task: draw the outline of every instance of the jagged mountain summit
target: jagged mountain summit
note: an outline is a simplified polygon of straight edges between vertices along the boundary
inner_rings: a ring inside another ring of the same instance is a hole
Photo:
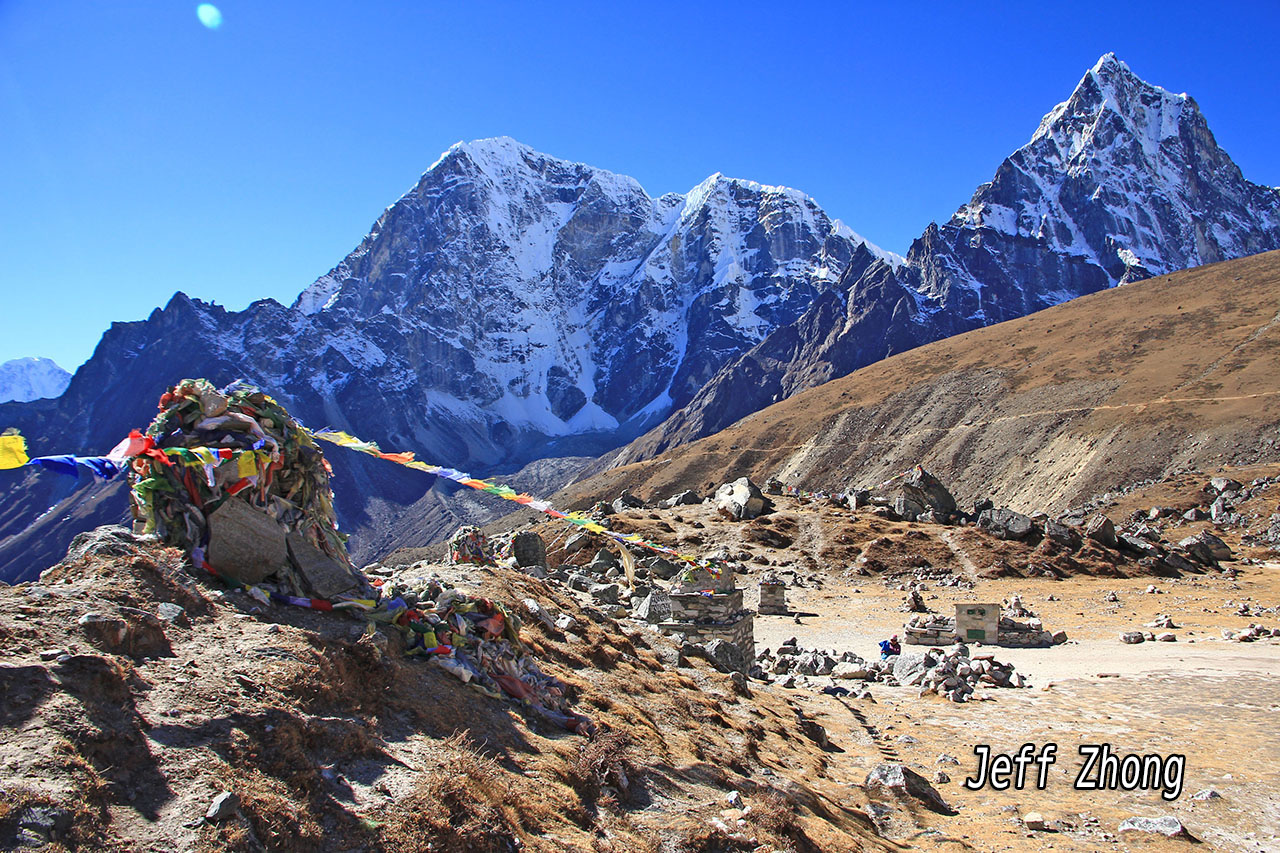
[[[931,224],[909,249],[904,266],[851,264],[838,287],[821,295],[796,323],[782,327],[723,370],[682,410],[614,461],[633,461],[714,432],[775,401],[921,344],[1025,315],[1092,292],[1176,270],[1280,248],[1280,190],[1249,182],[1216,142],[1193,99],[1144,82],[1113,54],[1104,55],[1084,76],[1070,97],[1046,114],[1030,141],[1003,162],[991,182],[984,184],[944,225]]]
[[[0,364],[0,402],[16,401],[23,402],[45,398],[54,398],[63,394],[72,376],[49,358],[28,357],[10,360]]]
[[[834,221],[802,192],[713,175],[687,194],[650,198],[634,179],[543,155],[506,137],[456,144],[386,213],[352,254],[300,295],[294,307],[307,315],[358,324],[394,317],[401,333],[426,360],[392,370],[400,381],[417,385],[433,407],[490,430],[498,444],[518,434],[548,436],[633,429],[685,403],[726,362],[801,315],[815,296],[833,286],[858,248],[894,260]]]

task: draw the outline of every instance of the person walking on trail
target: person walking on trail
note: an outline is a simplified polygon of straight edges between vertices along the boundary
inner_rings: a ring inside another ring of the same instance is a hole
[[[886,659],[889,657],[899,655],[901,651],[898,636],[896,634],[891,638],[880,642],[881,659]]]

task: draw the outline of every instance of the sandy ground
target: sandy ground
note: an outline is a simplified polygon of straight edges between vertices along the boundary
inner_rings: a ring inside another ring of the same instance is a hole
[[[1280,706],[1280,639],[1244,644],[1223,641],[1221,629],[1240,629],[1252,622],[1279,626],[1280,565],[1241,566],[1237,580],[1218,575],[1180,579],[979,580],[973,591],[941,586],[925,593],[929,606],[949,614],[956,602],[999,602],[1017,593],[1051,630],[1065,629],[1071,640],[1049,649],[972,648],[1015,665],[1031,684],[1030,690],[990,690],[986,700],[958,705],[908,689],[872,684],[873,700],[857,700],[771,686],[760,689],[794,694],[803,710],[826,726],[840,753],[832,753],[832,774],[856,785],[878,761],[899,759],[929,779],[940,769],[951,778],[935,785],[959,815],[945,818],[922,809],[895,808],[883,818],[885,835],[929,849],[1018,850],[1104,850],[1209,849],[1231,851],[1280,851],[1280,809],[1274,792],[1280,788],[1280,739],[1274,735]],[[854,651],[867,658],[877,657],[877,641],[899,631],[907,615],[898,609],[905,593],[874,578],[828,578],[822,585],[789,589],[788,604],[802,617],[757,616],[757,649],[774,648],[793,635],[803,647]],[[1151,790],[1074,790],[1073,783],[1084,762],[1079,745],[1107,744],[1116,755],[1185,755],[1180,792],[1171,802],[1161,798],[1164,779]],[[1010,754],[1024,744],[1057,744],[1057,758],[1040,790],[1032,777],[1022,790],[967,790],[961,782],[978,774],[977,745]],[[1128,816],[1175,815],[1202,844],[1118,834],[1119,824]],[[1177,626],[1177,642],[1124,645],[1117,639],[1122,631],[1141,629],[1158,614],[1169,614]],[[1019,818],[1031,810],[1041,812],[1053,831],[1029,832]],[[1234,612],[1242,601],[1263,614],[1243,618]],[[1192,795],[1210,787],[1222,798],[1197,802]],[[938,763],[947,754],[959,763]],[[1103,599],[1115,591],[1118,603]]]

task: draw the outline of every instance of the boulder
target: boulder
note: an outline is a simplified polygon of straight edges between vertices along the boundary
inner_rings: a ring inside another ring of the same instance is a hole
[[[1128,534],[1120,534],[1117,538],[1117,543],[1120,547],[1147,557],[1160,558],[1163,554],[1162,550],[1157,546],[1149,541],[1140,537]]]
[[[1081,537],[1074,529],[1060,522],[1049,519],[1043,523],[1043,531],[1046,538],[1071,550],[1079,549],[1081,542]]]
[[[1231,560],[1234,555],[1224,541],[1206,529],[1193,536],[1185,538],[1178,543],[1180,547],[1184,548],[1193,559],[1211,565],[1220,560]]]
[[[869,675],[865,663],[838,662],[831,672],[831,677],[837,679],[867,679]]]
[[[1119,832],[1139,832],[1163,835],[1170,838],[1179,837],[1190,837],[1190,835],[1177,817],[1166,815],[1153,818],[1135,816],[1126,819],[1119,825]]]
[[[656,557],[643,565],[655,576],[663,580],[670,580],[680,573],[682,570],[680,566],[664,558]]]
[[[878,765],[869,772],[863,786],[868,792],[885,791],[895,796],[905,794],[917,800],[933,811],[948,815],[955,813],[925,778],[898,762],[886,762]]]
[[[825,727],[815,721],[803,718],[799,720],[799,725],[802,733],[809,739],[825,750],[829,745],[829,739]]]
[[[565,554],[574,553],[587,547],[591,544],[591,534],[585,531],[579,531],[569,536],[564,545]]]
[[[745,476],[731,483],[724,484],[717,489],[714,498],[719,513],[735,520],[743,520],[757,517],[765,510],[765,503],[762,491]]]
[[[621,592],[621,587],[617,584],[611,583],[609,584],[594,584],[589,588],[588,592],[597,602],[607,604],[618,604]]]
[[[273,517],[238,498],[225,500],[219,508],[208,515],[208,523],[210,540],[205,559],[219,575],[244,584],[257,584],[278,571],[289,567],[288,551],[285,528]]]
[[[351,567],[315,546],[306,534],[299,530],[286,534],[287,553],[306,589],[302,590],[313,597],[327,600],[357,588],[361,582],[357,572]],[[217,513],[210,516],[211,524]]]
[[[1127,644],[1135,644],[1142,643],[1146,638],[1142,631],[1130,631],[1123,633],[1120,637],[1120,642]]]
[[[1238,492],[1245,488],[1243,484],[1230,478],[1224,477],[1213,477],[1204,488],[1204,491],[1220,495],[1225,492]]]
[[[746,662],[740,649],[735,645],[723,639],[714,639],[704,645],[707,657],[721,672],[746,672]]]
[[[894,677],[901,686],[918,686],[922,682],[931,662],[926,654],[914,653],[898,654],[893,665],[893,671]]]
[[[1033,528],[1033,523],[1030,517],[1006,508],[996,508],[982,511],[978,519],[978,525],[985,529],[998,538],[1006,540],[1022,540],[1030,534]]]
[[[697,505],[702,502],[702,497],[692,490],[686,490],[661,502],[661,506],[665,508],[674,508],[680,506],[686,506]]]
[[[526,567],[536,566],[545,568],[547,564],[546,559],[546,546],[541,536],[534,531],[522,531],[513,535],[511,543],[511,552],[516,562],[517,566]]]
[[[1085,529],[1085,536],[1093,541],[1110,548],[1115,548],[1117,540],[1114,524],[1106,515],[1098,514],[1090,519]]]
[[[954,497],[937,478],[918,465],[909,475],[901,480],[900,487],[904,496],[921,507],[920,513],[929,508],[942,517],[950,516],[957,508]]]
[[[614,513],[620,513],[630,509],[643,508],[645,505],[643,501],[629,492],[629,490],[624,489],[620,495],[609,505]]]

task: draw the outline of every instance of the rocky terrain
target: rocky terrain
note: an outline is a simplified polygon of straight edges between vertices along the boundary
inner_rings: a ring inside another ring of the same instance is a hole
[[[724,479],[746,475],[761,482],[770,477],[808,490],[837,492],[882,481],[920,463],[945,482],[963,504],[997,495],[1012,509],[1060,513],[1123,487],[1188,471],[1275,459],[1280,435],[1280,401],[1273,378],[1280,368],[1280,254],[1274,252],[1155,278],[1086,296],[1027,317],[968,333],[901,354],[771,406],[721,432],[645,462],[616,467],[573,484],[564,500],[589,502],[627,488],[640,495],[667,494],[692,486],[705,491]],[[661,439],[656,430],[634,446]]]
[[[782,580],[788,610],[755,617],[755,658],[746,677],[710,643],[694,642],[655,623],[655,594],[676,584],[679,569],[642,553],[632,587],[611,543],[537,516],[505,565],[452,564],[440,553],[402,552],[364,570],[389,595],[417,604],[443,585],[506,603],[521,620],[520,637],[545,671],[568,684],[575,709],[593,720],[590,737],[561,731],[519,704],[485,695],[419,656],[405,656],[405,633],[361,618],[270,604],[191,573],[180,552],[107,539],[85,545],[36,581],[0,590],[0,673],[6,698],[0,733],[0,843],[73,849],[734,850],[1166,850],[1199,849],[1266,850],[1280,837],[1270,717],[1280,701],[1271,678],[1280,644],[1280,464],[1190,474],[1118,492],[1079,517],[1024,516],[994,507],[946,507],[945,486],[923,475],[843,496],[722,490],[658,503],[624,495],[598,513],[612,529],[726,561],[752,609],[764,578]],[[1039,647],[904,648],[900,657],[881,662],[876,646],[921,610],[945,615],[972,602],[1003,602],[1006,612],[1066,636]],[[1074,790],[1078,745],[1100,742],[1123,754],[1186,755],[1178,793]],[[975,745],[1012,753],[1024,742],[1059,744],[1060,758],[1043,788],[970,791],[960,783],[978,773]],[[962,698],[939,694],[956,678],[971,685]],[[1218,540],[1216,555],[1193,545]],[[1093,516],[1112,520],[1110,537]],[[1123,642],[1135,630],[1148,642]]]

